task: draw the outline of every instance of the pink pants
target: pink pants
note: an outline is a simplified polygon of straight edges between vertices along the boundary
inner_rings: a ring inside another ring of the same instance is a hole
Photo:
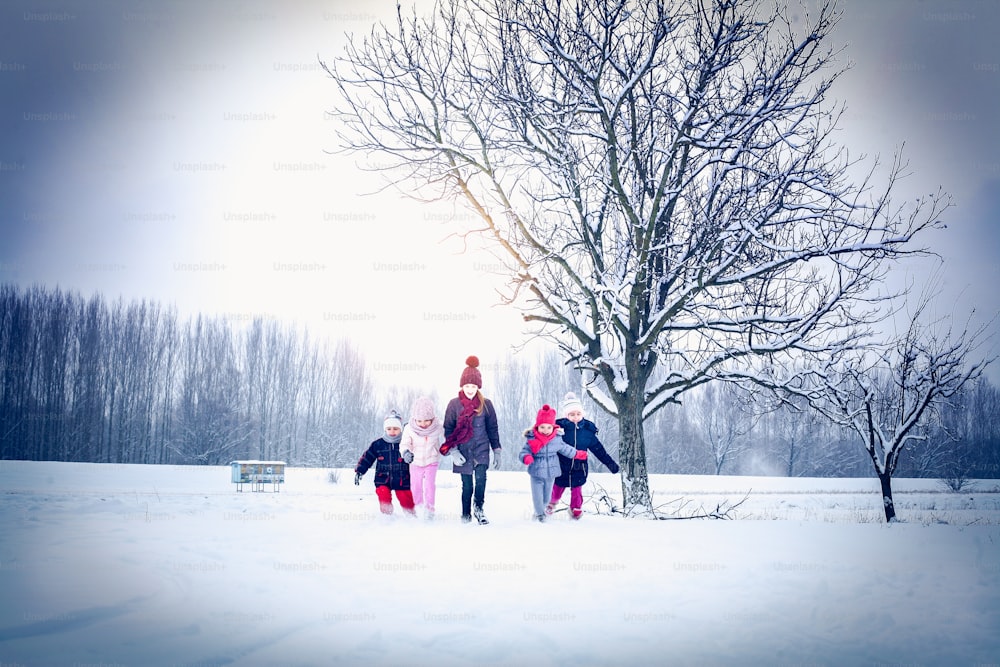
[[[570,508],[573,516],[579,518],[582,514],[582,502],[583,504],[582,487],[571,487],[570,502]],[[554,484],[553,487],[550,504],[555,505],[560,501],[566,488]]]
[[[427,511],[433,513],[435,508],[436,475],[440,464],[436,462],[425,466],[410,465],[411,488],[415,505],[424,505]]]

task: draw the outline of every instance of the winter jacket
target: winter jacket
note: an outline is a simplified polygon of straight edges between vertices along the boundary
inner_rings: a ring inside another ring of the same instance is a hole
[[[560,418],[556,423],[563,430],[562,441],[577,450],[585,450],[594,456],[614,474],[619,473],[619,466],[607,452],[597,436],[598,430],[595,424],[585,418],[575,424],[566,418]],[[561,468],[561,473],[555,481],[555,485],[566,488],[583,486],[586,482],[588,474],[588,459],[582,460],[574,460],[573,454],[565,455],[560,451],[559,460]]]
[[[408,423],[403,428],[401,441],[399,445],[400,452],[411,451],[415,455],[411,465],[425,466],[439,462],[440,456],[439,447],[443,441],[440,428],[435,435],[427,436],[418,435]]]
[[[576,453],[575,449],[561,440],[559,436],[562,435],[562,429],[557,429],[557,435],[545,445],[536,453],[532,454],[529,443],[534,436],[533,430],[529,429],[524,432],[526,441],[519,454],[519,459],[523,464],[527,455],[533,455],[534,461],[527,467],[527,472],[534,477],[546,479],[553,479],[561,474],[560,459],[564,456],[573,457]]]
[[[453,472],[464,474],[473,474],[475,465],[482,464],[490,465],[490,450],[501,450],[497,417],[493,404],[489,399],[485,399],[485,405],[482,413],[473,418],[473,435],[467,442],[459,444],[459,450],[466,460],[465,464],[461,466],[453,466]],[[444,432],[446,438],[455,430],[458,417],[462,410],[461,400],[455,396],[447,405],[443,421]]]
[[[354,472],[364,475],[374,463],[375,467],[374,483],[376,487],[387,486],[392,490],[410,490],[410,473],[409,466],[401,457],[398,443],[389,443],[383,438],[379,438],[372,443],[360,458]]]

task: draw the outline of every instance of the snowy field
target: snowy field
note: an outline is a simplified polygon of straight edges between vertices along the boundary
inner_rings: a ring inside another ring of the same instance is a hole
[[[458,520],[460,480],[448,470],[438,473],[438,520],[379,516],[370,474],[356,488],[349,470],[333,485],[328,470],[290,468],[280,493],[237,493],[226,467],[164,467],[0,461],[0,665],[347,665],[492,666],[683,665],[1000,666],[1000,481],[979,482],[969,493],[947,493],[934,480],[896,480],[899,524],[884,525],[875,480],[653,476],[656,503],[689,513],[746,498],[729,520],[629,521],[592,513],[573,523],[563,511],[545,525],[531,522],[527,474],[490,471],[486,507],[491,526],[463,525]],[[613,475],[590,476],[617,497],[621,491]]]

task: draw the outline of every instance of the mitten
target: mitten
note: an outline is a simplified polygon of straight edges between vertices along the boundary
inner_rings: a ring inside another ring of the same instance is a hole
[[[458,448],[454,448],[451,450],[451,454],[454,466],[463,466],[466,462],[466,457],[462,454]]]
[[[534,461],[534,457],[530,454],[529,454],[524,457],[523,461],[525,465],[529,465],[530,466]]]
[[[575,455],[573,459],[580,460],[585,460],[588,458],[588,454],[587,450],[578,450]]]
[[[501,449],[493,449],[493,469],[500,469],[501,457]]]
[[[354,481],[355,485],[360,485],[360,481],[362,476],[362,474],[356,472]]]
[[[608,466],[610,472],[614,474],[618,474],[620,470],[620,468],[618,464],[613,461],[612,460],[611,465]]]
[[[414,458],[413,452],[408,450],[404,450],[401,454],[402,459],[405,463],[409,464],[413,462]]]

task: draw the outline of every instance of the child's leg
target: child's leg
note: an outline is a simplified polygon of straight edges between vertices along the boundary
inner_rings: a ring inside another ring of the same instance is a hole
[[[554,504],[560,501],[565,491],[565,487],[561,486],[557,484],[553,483],[552,492],[550,502]]]
[[[393,514],[393,508],[391,496],[391,492],[388,486],[376,486],[376,494],[378,498],[380,506],[380,511],[384,514]]]
[[[474,496],[474,506],[481,510],[484,504],[488,464],[479,464],[474,467],[474,479],[475,483]]]
[[[429,513],[433,513],[435,509],[436,483],[436,476],[439,465],[437,462],[426,466],[423,479],[424,481],[423,498],[426,509]]]
[[[578,519],[582,514],[582,505],[583,501],[582,486],[576,486],[571,488],[571,494],[570,507],[573,518]]]
[[[415,509],[413,496],[411,490],[395,490],[396,497],[404,511],[410,514],[415,514]]]
[[[553,485],[548,507],[547,506],[547,511],[550,515],[555,507],[561,499],[566,488],[554,483]]]
[[[424,476],[426,468],[424,466],[410,465],[411,492],[415,506],[420,506],[423,502],[423,492]]]
[[[530,485],[535,518],[542,517],[545,515],[546,493],[546,479],[530,476]]]
[[[552,513],[552,505],[550,501],[554,488],[554,478],[546,478],[544,482],[543,499],[550,499],[543,508],[544,514],[551,515]]]
[[[461,497],[462,509],[462,518],[471,518],[471,508],[473,492],[473,487],[472,474],[461,473],[462,483],[462,493]]]

